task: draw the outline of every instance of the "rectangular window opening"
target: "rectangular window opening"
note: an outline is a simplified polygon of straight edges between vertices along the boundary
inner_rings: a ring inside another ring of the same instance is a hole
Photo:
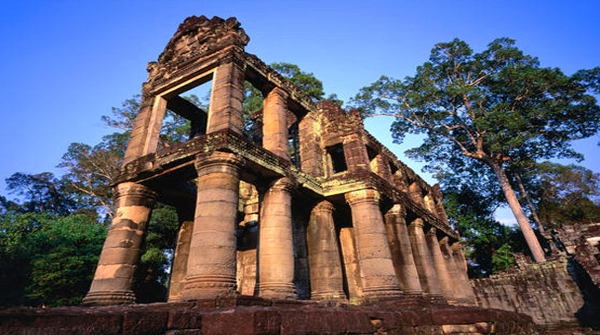
[[[347,166],[343,148],[342,144],[338,144],[327,149],[329,155],[331,159],[332,166],[332,170],[333,174],[342,172],[347,170]]]
[[[262,128],[263,102],[264,98],[263,93],[250,82],[245,80],[244,85],[244,90],[243,111],[242,115],[243,119],[243,133],[246,138],[260,146],[262,146],[262,137],[263,139]]]
[[[168,147],[174,144],[184,142],[206,133],[208,114],[210,103],[212,84],[212,80],[203,79],[200,84],[179,94],[164,98],[167,100],[167,109],[163,120],[160,134],[159,147]]]
[[[300,157],[299,128],[298,125],[300,121],[296,121],[289,127],[288,132],[289,151],[291,162],[299,168],[301,164]]]

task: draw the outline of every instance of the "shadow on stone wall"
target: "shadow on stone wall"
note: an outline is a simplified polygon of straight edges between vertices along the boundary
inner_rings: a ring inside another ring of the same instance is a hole
[[[596,330],[600,330],[600,288],[596,285],[593,282],[589,275],[582,266],[571,258],[568,262],[567,269],[569,274],[580,290],[583,296],[584,304],[575,314],[576,317],[579,321],[581,326],[586,327],[590,327]]]

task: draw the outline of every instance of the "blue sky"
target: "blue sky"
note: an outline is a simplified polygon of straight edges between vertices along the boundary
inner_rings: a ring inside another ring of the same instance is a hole
[[[569,75],[578,69],[600,66],[600,1],[351,1],[36,1],[30,0],[12,1],[2,0],[0,4],[0,63],[2,102],[0,130],[0,195],[6,195],[4,180],[14,172],[37,173],[49,171],[61,174],[55,167],[71,142],[96,143],[112,130],[101,125],[100,116],[109,114],[112,107],[139,92],[147,76],[145,64],[156,59],[179,25],[189,15],[237,17],[251,39],[246,50],[257,55],[267,63],[284,61],[294,63],[323,81],[326,91],[346,100],[382,75],[400,78],[414,74],[415,67],[427,60],[429,52],[435,43],[449,41],[456,37],[464,40],[479,52],[495,38],[506,36],[517,40],[517,45],[527,53],[539,57],[542,66],[559,67]],[[368,129],[399,156],[411,143],[401,146],[391,143],[388,119],[367,121]],[[596,146],[600,137],[575,144],[586,156],[583,165],[600,173],[600,147]],[[420,170],[420,163],[404,161],[415,170]]]

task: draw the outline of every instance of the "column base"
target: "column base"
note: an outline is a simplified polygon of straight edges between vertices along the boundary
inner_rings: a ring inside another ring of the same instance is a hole
[[[450,301],[448,302],[453,305],[464,306],[477,306],[477,305],[476,301],[472,299],[462,298],[457,298]]]
[[[319,292],[311,293],[311,300],[322,301],[332,300],[339,301],[343,301],[347,300],[346,295],[343,291],[331,291],[329,292]]]
[[[364,288],[363,289],[364,300],[380,300],[397,299],[402,297],[402,292],[398,286],[391,285],[387,286],[380,286]]]
[[[261,298],[272,299],[297,299],[297,296],[294,284],[282,283],[268,283],[266,284],[259,284],[259,295]]]
[[[120,305],[124,305],[131,304],[135,303],[135,294],[131,291],[99,291],[95,292],[89,292],[83,300],[81,305],[88,306],[99,306]]]
[[[180,301],[191,301],[201,299],[213,298],[221,296],[232,295],[236,294],[236,278],[228,276],[208,275],[201,275],[203,276],[188,277],[183,290],[180,296]]]
[[[447,300],[445,299],[443,295],[439,294],[431,294],[425,293],[424,296],[425,299],[434,304],[444,304],[444,305],[448,304]]]

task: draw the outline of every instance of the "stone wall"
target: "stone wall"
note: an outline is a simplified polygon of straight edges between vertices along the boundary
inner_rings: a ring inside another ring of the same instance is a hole
[[[44,309],[23,307],[0,310],[0,334],[21,335],[97,334],[134,335],[150,334],[163,335],[278,334],[363,334],[416,335],[481,335],[485,334],[514,335],[540,334],[530,317],[512,312],[477,308],[440,305],[411,309],[390,305],[366,306],[350,306],[342,304],[320,304],[313,302],[272,301],[248,297],[224,297],[214,300],[202,300],[191,303],[170,303],[87,308],[83,307],[63,307]]]
[[[560,259],[541,263],[530,263],[519,260],[518,267],[507,272],[484,279],[477,279],[472,282],[479,306],[486,308],[494,308],[522,313],[531,316],[536,323],[549,329],[568,328],[576,328],[581,325],[577,317],[585,304],[584,296],[573,277],[578,278],[572,265],[565,257]]]

